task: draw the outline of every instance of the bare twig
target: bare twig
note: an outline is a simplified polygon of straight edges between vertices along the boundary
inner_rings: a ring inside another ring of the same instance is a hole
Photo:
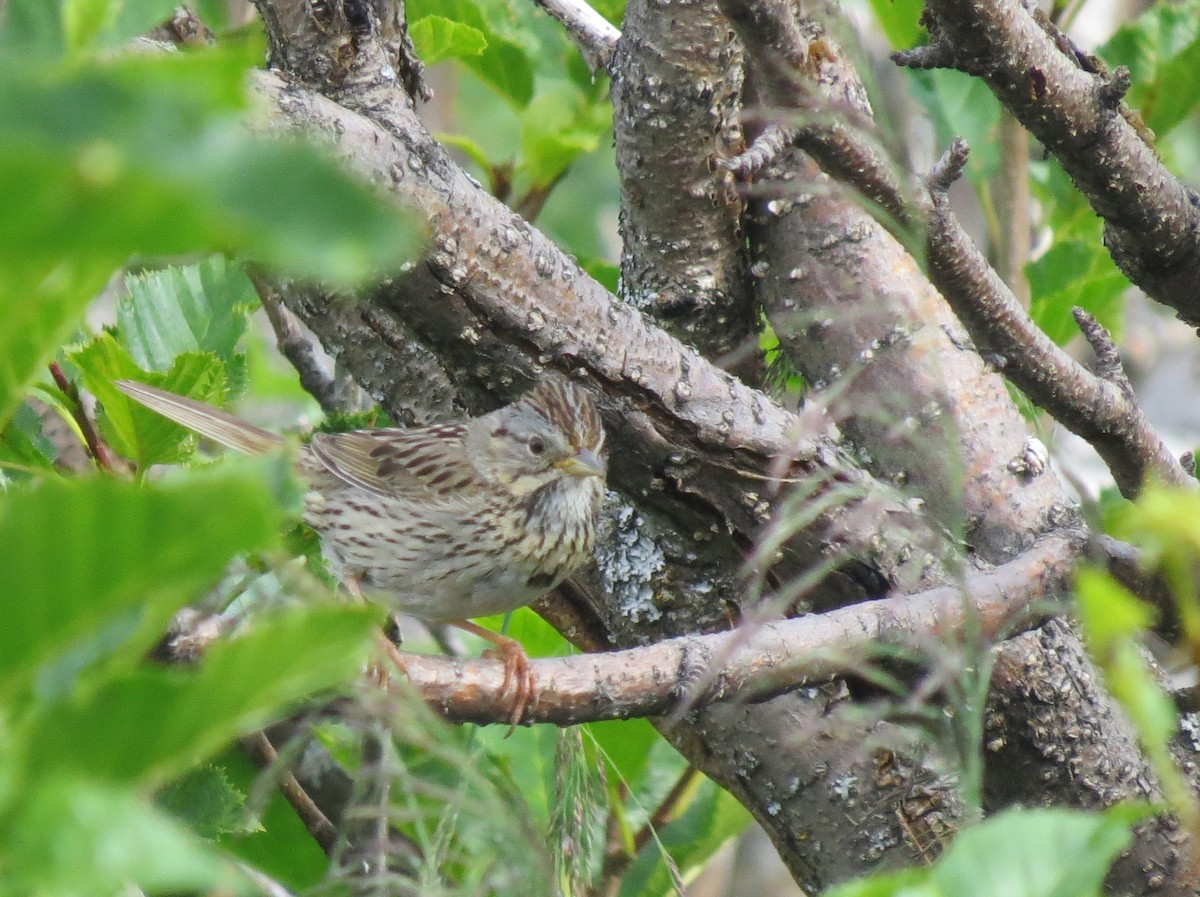
[[[1022,390],[1068,428],[1090,442],[1106,461],[1123,495],[1136,496],[1149,472],[1174,485],[1191,487],[1195,484],[1152,428],[1141,409],[1121,386],[1091,374],[1046,336],[977,251],[951,211],[946,191],[965,165],[967,149],[965,143],[957,140],[927,178],[931,211],[928,224],[928,246],[931,277],[967,327],[979,350]]]
[[[336,828],[300,785],[290,771],[278,770],[280,790],[296,812],[310,834],[327,856],[331,854],[337,842],[338,833]],[[265,768],[276,767],[280,757],[264,731],[259,731],[244,739],[244,744],[259,764]]]
[[[311,340],[307,338],[300,323],[293,313],[282,304],[276,291],[262,274],[248,267],[247,273],[260,297],[261,304],[275,334],[278,348],[297,371],[302,387],[315,398],[325,412],[330,413],[344,410],[338,382],[331,372],[327,371]]]

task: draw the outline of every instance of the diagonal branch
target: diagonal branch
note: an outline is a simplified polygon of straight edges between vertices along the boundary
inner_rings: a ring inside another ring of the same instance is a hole
[[[1153,298],[1177,310],[1182,319],[1194,325],[1200,323],[1200,197],[1167,170],[1121,100],[1128,85],[1129,71],[1105,72],[1100,62],[1077,51],[1050,23],[1017,0],[991,0],[985,3],[961,3],[954,0],[925,0],[932,40],[930,47],[893,54],[899,64],[920,67],[952,67],[982,78],[1005,106],[1056,157],[1095,210],[1105,221],[1105,241],[1115,262],[1127,276]]]

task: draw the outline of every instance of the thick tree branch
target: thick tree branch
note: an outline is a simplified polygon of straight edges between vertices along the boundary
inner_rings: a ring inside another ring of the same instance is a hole
[[[291,292],[288,300],[316,332],[345,349],[338,359],[377,378],[396,365],[387,359],[387,328],[411,329],[465,375],[458,388],[472,410],[485,410],[495,399],[516,397],[536,371],[550,365],[579,380],[590,380],[605,391],[598,396],[613,443],[627,447],[613,457],[609,479],[622,491],[666,510],[711,550],[719,547],[722,532],[757,533],[767,521],[757,503],[747,502],[746,493],[764,494],[773,477],[793,480],[825,472],[830,485],[853,484],[869,495],[874,487],[825,437],[647,322],[635,309],[617,301],[546,238],[480,189],[452,163],[412,114],[395,105],[388,114],[390,133],[341,106],[270,74],[261,74],[257,82],[278,127],[335,135],[338,151],[375,180],[385,181],[404,203],[419,210],[433,234],[434,251],[405,278],[389,285],[374,302],[350,306],[311,288]],[[789,544],[789,551],[806,553],[805,567],[820,559],[836,507]],[[826,585],[840,596],[831,605],[864,597],[854,584],[837,577]],[[877,526],[864,519],[862,536],[874,542]]]
[[[758,311],[749,287],[739,225],[741,203],[728,172],[714,168],[712,160],[733,155],[742,144],[736,109],[742,85],[737,46],[731,43],[714,0],[690,4],[685,12],[669,16],[670,28],[665,26],[662,6],[649,0],[631,0],[625,10],[624,28],[614,57],[612,91],[617,169],[621,180],[622,296],[661,321],[664,328],[715,362],[727,357],[744,380],[753,384],[762,373],[757,345]]]
[[[1151,297],[1177,310],[1182,320],[1200,325],[1200,197],[1165,169],[1143,130],[1135,126],[1121,101],[1129,76],[1127,70],[1106,74],[1097,61],[1076,51],[1048,22],[1017,0],[994,0],[984,3],[960,3],[953,0],[927,0],[933,48],[898,53],[893,57],[902,65],[952,67],[981,77],[1013,115],[1055,155],[1097,213],[1105,220],[1105,242],[1119,268]]]

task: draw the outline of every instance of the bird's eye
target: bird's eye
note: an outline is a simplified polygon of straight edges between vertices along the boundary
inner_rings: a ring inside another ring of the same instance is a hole
[[[528,449],[530,453],[536,456],[544,453],[545,449],[545,443],[541,438],[534,436],[528,442]]]

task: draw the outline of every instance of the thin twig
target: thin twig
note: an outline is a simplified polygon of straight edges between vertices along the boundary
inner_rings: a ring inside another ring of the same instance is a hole
[[[128,473],[128,466],[116,455],[99,434],[94,422],[84,406],[77,386],[67,378],[58,362],[50,362],[49,369],[55,383],[68,400],[70,413],[78,425],[88,451],[99,468],[111,472]]]
[[[799,132],[798,128],[784,126],[776,122],[770,122],[747,149],[730,159],[714,159],[714,165],[741,177],[752,175],[763,169],[796,140]]]
[[[640,853],[641,849],[651,840],[655,832],[670,822],[678,806],[699,774],[699,769],[690,765],[681,775],[668,793],[655,809],[651,816],[634,837],[634,854]]]
[[[299,783],[291,772],[280,770],[279,788],[304,824],[306,829],[327,856],[331,854],[337,842],[338,831]],[[279,761],[278,753],[265,733],[261,730],[244,739],[244,744],[252,754],[256,762],[265,768],[274,767]]]
[[[262,306],[275,334],[279,350],[297,371],[302,387],[312,395],[327,413],[343,410],[340,398],[340,390],[336,378],[328,372],[318,355],[313,340],[307,338],[297,317],[282,304],[277,293],[266,278],[248,266],[247,274],[258,292]]]

